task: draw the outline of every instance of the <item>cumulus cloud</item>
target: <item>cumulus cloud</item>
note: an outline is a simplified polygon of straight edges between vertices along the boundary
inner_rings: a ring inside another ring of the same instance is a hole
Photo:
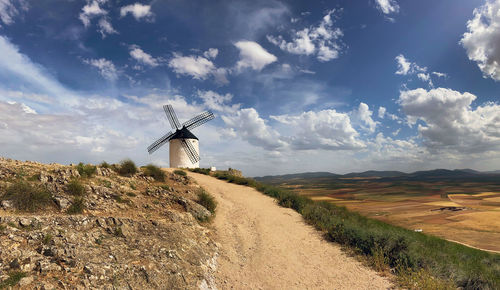
[[[382,13],[387,15],[390,14],[395,14],[399,13],[399,10],[400,8],[398,4],[395,0],[375,0],[376,6]]]
[[[88,64],[98,69],[100,74],[105,78],[111,81],[114,81],[118,79],[118,74],[117,70],[115,66],[111,61],[104,58],[99,58],[101,59],[86,59],[85,58],[84,63]]]
[[[295,32],[293,33],[291,41],[286,41],[283,36],[280,35],[276,37],[271,35],[267,35],[268,41],[279,47],[282,50],[294,54],[315,55],[319,61],[326,62],[338,58],[343,46],[339,39],[343,36],[343,32],[340,29],[333,26],[333,18],[336,11],[334,8],[333,10],[328,11],[317,26],[311,26]]]
[[[482,6],[473,10],[474,17],[467,22],[468,32],[464,33],[460,43],[466,50],[469,59],[476,62],[485,77],[489,77],[497,81],[500,81],[500,0],[489,0]]]
[[[130,49],[129,53],[131,57],[140,63],[146,65],[153,67],[155,67],[159,65],[159,60],[153,57],[149,54],[143,51],[139,46],[135,45],[132,45],[128,48]]]
[[[20,11],[24,11],[28,10],[28,6],[26,2],[23,0],[1,0],[0,3],[0,19],[5,25],[9,25],[13,23],[14,23],[14,18],[19,15]]]
[[[380,106],[378,110],[378,117],[382,119],[384,118],[386,112],[386,108],[382,106]]]
[[[356,122],[359,123],[362,128],[370,133],[376,132],[375,131],[377,124],[372,118],[373,112],[369,110],[369,106],[365,103],[361,102],[356,110],[353,111],[352,114]]]
[[[435,150],[451,150],[463,153],[479,153],[500,149],[500,104],[488,103],[472,108],[472,103],[477,97],[467,92],[461,93],[450,89],[442,88],[433,89],[428,91],[422,88],[413,90],[401,92],[398,101],[407,117],[408,124],[415,125],[419,119],[424,123],[418,123],[418,131],[424,139],[424,144],[429,148]]]
[[[448,76],[444,73],[438,72],[430,72],[429,74],[427,67],[421,67],[416,63],[409,60],[402,54],[395,57],[398,69],[394,74],[401,75],[416,75],[418,79],[429,84],[430,87],[434,87],[432,79],[432,75],[439,78]]]
[[[217,68],[213,62],[206,58],[201,56],[184,56],[178,53],[174,53],[174,57],[169,61],[168,66],[173,69],[174,72],[181,75],[188,75],[195,79],[202,80],[206,80],[208,77],[213,76],[216,82],[220,84],[226,84],[230,82],[227,79],[228,70],[224,68]]]
[[[218,49],[214,48],[209,48],[208,50],[203,53],[203,55],[207,58],[211,58],[213,59],[217,57],[218,53]]]
[[[101,34],[104,39],[108,34],[115,34],[119,33],[112,27],[112,25],[107,17],[108,12],[103,8],[102,9],[101,4],[105,4],[108,0],[87,0],[87,4],[83,6],[83,7],[79,15],[79,18],[87,29],[91,24],[92,19],[99,18],[99,20],[97,24],[99,28],[98,30]]]
[[[212,110],[229,113],[234,113],[240,108],[241,104],[235,104],[229,105],[234,95],[227,93],[223,95],[210,90],[206,91],[202,91],[198,90],[197,95],[200,98],[204,101],[204,105],[208,108]]]
[[[120,16],[123,17],[129,14],[133,15],[134,18],[138,21],[142,19],[150,19],[154,16],[152,12],[151,11],[151,6],[149,5],[144,5],[139,3],[135,3],[135,4],[128,5],[121,7],[120,12]]]
[[[338,150],[359,149],[365,146],[363,142],[358,139],[358,132],[352,126],[350,118],[348,114],[338,112],[334,110],[323,110],[318,112],[310,111],[295,115],[285,115],[271,116],[270,118],[275,120],[285,125],[287,130],[291,133],[289,137],[284,138],[290,145],[293,149],[300,150],[311,150],[315,149],[334,150]]]
[[[239,41],[234,44],[240,51],[240,58],[236,65],[236,69],[240,70],[244,68],[251,68],[255,70],[262,70],[266,66],[272,63],[277,61],[277,57],[272,54],[268,52],[261,46],[257,43],[252,41]]]
[[[245,108],[247,109],[242,109],[231,115],[222,116],[222,119],[226,125],[231,130],[231,134],[244,140],[255,146],[261,147],[270,150],[275,150],[286,145],[286,143],[281,140],[278,132],[274,130],[266,124],[265,120],[260,117],[257,111],[253,108]]]

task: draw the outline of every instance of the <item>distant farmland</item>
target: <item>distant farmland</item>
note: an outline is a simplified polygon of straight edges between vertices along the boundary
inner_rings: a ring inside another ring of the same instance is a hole
[[[257,178],[258,180],[283,187],[316,200],[322,200],[331,202],[359,212],[366,216],[374,218],[410,229],[416,230],[485,250],[500,252],[500,185],[500,178],[495,178],[491,176],[476,178],[471,178],[464,176],[457,178],[428,176],[424,178],[386,177],[371,177],[357,176],[347,177],[323,174],[318,176],[309,173],[305,179],[298,174],[289,178],[275,177]]]

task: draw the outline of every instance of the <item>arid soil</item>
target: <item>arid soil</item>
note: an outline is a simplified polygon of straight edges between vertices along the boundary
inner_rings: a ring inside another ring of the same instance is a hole
[[[193,173],[189,173],[198,183],[214,196],[218,202],[217,213],[213,223],[216,241],[220,244],[217,263],[216,284],[219,289],[385,289],[393,287],[387,278],[382,277],[359,262],[343,253],[338,245],[328,242],[314,229],[305,223],[300,215],[291,209],[283,208],[277,205],[275,201],[252,188],[228,183],[209,176]]]

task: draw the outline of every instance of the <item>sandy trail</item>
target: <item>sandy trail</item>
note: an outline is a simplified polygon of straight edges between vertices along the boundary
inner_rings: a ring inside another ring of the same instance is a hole
[[[217,263],[216,284],[219,289],[383,289],[392,288],[391,283],[385,278],[381,277],[352,258],[345,255],[338,245],[325,241],[315,229],[305,223],[300,215],[292,209],[283,208],[277,205],[274,199],[264,195],[249,187],[232,184],[201,174],[189,173],[196,181],[215,197],[218,202],[217,214],[214,223],[217,242],[221,244],[221,252]]]

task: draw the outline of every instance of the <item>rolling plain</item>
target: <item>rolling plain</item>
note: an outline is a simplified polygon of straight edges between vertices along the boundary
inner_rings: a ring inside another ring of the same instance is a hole
[[[433,174],[414,176],[393,176],[385,177],[375,172],[372,177],[367,174],[340,176],[316,174],[258,178],[258,180],[285,188],[299,194],[307,196],[314,200],[321,200],[330,202],[358,212],[368,217],[373,218],[412,230],[419,231],[472,247],[493,252],[500,252],[500,178],[496,175],[457,174],[457,170]]]

